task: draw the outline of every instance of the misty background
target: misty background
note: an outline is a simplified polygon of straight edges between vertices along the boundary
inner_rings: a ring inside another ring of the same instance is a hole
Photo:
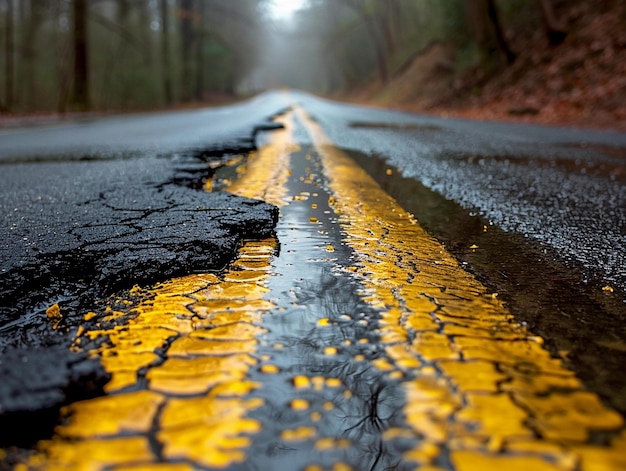
[[[622,109],[626,98],[623,67],[624,59],[626,14],[619,0],[584,1],[580,0],[0,0],[0,109],[1,113],[58,112],[97,110],[142,110],[226,102],[268,89],[284,87],[302,89],[326,96],[387,104],[414,103],[420,109],[491,94],[491,101],[507,96],[509,114],[537,114],[556,102],[591,107],[596,101],[607,101],[609,110]],[[488,91],[495,77],[513,89]],[[584,36],[584,27],[597,21],[595,37]],[[608,69],[604,75],[587,78],[592,72]],[[583,102],[591,87],[596,95]]]

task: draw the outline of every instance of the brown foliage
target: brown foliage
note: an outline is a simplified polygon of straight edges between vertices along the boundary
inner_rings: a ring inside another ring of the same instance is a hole
[[[626,4],[618,0],[591,2],[579,0],[558,3],[556,11],[569,34],[559,46],[551,46],[543,30],[525,31],[507,31],[513,49],[517,55],[517,61],[487,77],[476,70],[456,80],[451,91],[435,100],[414,105],[432,112],[482,119],[511,119],[556,124],[565,124],[626,130]]]

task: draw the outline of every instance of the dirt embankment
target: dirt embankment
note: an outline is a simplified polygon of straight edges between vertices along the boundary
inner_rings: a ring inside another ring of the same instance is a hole
[[[457,76],[450,65],[455,59],[453,50],[437,44],[429,46],[383,88],[377,92],[375,101],[413,111],[488,120],[511,120],[618,130],[626,131],[626,3],[619,0],[601,0],[596,2],[576,1],[555,2],[559,19],[567,32],[565,40],[557,46],[551,46],[542,28],[510,28],[506,31],[511,47],[517,56],[513,64],[501,67],[488,75],[475,68]]]

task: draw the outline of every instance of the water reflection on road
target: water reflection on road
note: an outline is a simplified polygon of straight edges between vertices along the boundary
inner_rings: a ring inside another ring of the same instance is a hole
[[[262,366],[252,378],[265,384],[256,394],[265,400],[265,405],[250,414],[264,424],[264,430],[255,440],[250,454],[268,469],[298,469],[312,463],[360,463],[364,469],[382,469],[399,465],[401,454],[381,440],[385,430],[402,423],[401,410],[404,394],[399,384],[370,363],[382,354],[375,327],[379,317],[378,310],[363,300],[363,288],[351,270],[351,251],[344,243],[337,217],[329,203],[333,199],[324,188],[319,158],[308,148],[291,154],[291,174],[287,182],[287,205],[282,207],[277,233],[281,246],[280,256],[274,260],[272,274],[267,282],[271,299],[278,307],[263,319],[268,331],[259,350],[267,365],[275,365],[270,379]]]

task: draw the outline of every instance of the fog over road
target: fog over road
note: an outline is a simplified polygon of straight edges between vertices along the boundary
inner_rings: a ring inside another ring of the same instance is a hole
[[[74,357],[67,348],[89,320],[83,316],[94,304],[105,313],[145,308],[144,298],[133,299],[134,285],[148,286],[180,276],[203,273],[209,285],[196,300],[195,314],[209,308],[212,294],[250,290],[248,303],[259,304],[258,294],[268,286],[276,309],[263,326],[253,314],[242,323],[255,325],[250,341],[266,330],[271,342],[252,355],[271,357],[289,340],[314,359],[316,345],[295,337],[322,322],[333,324],[333,342],[356,332],[374,346],[366,347],[348,338],[344,351],[365,358],[380,356],[374,380],[393,382],[391,402],[402,404],[402,379],[386,377],[381,358],[401,364],[392,345],[376,344],[376,335],[364,327],[381,315],[359,290],[359,282],[384,291],[386,277],[406,290],[403,301],[412,302],[424,294],[442,316],[437,325],[452,341],[461,334],[444,332],[447,305],[463,308],[463,296],[475,289],[473,280],[462,297],[453,283],[474,276],[485,286],[486,306],[502,298],[518,325],[540,336],[545,362],[562,358],[584,384],[622,414],[626,411],[626,380],[620,374],[626,353],[626,134],[525,125],[448,119],[338,103],[297,92],[267,92],[243,103],[211,109],[102,118],[0,131],[0,208],[2,215],[0,285],[0,352],[8,359],[26,358],[41,371],[60,365],[57,375],[43,385],[7,362],[0,362],[0,376],[10,379],[0,389],[3,411],[16,414],[49,410],[67,402],[71,388],[74,400],[94,395],[108,379],[98,363]],[[359,210],[362,201],[333,214],[336,195],[375,200],[365,222],[393,221],[376,189],[363,176],[350,181],[350,167],[333,164],[333,156],[351,158],[457,259],[462,269],[442,280],[417,280],[438,273],[424,254],[410,261],[411,248],[422,249],[416,238],[402,242],[402,233],[412,238],[410,224],[388,225],[389,253],[359,247],[340,215]],[[279,240],[245,248],[252,272],[256,262],[266,273],[243,278],[236,267],[224,275],[224,267],[238,255],[244,241],[275,237]],[[332,303],[353,305],[365,317],[344,322]],[[271,180],[289,176],[286,195],[275,196],[277,183],[262,182],[255,171]],[[269,168],[253,169],[255,150],[275,159]],[[278,371],[294,371],[302,365],[298,356],[272,366]],[[433,350],[418,351],[407,361],[415,370]],[[284,126],[271,120],[280,115],[288,129],[277,145],[272,130]],[[418,290],[441,285],[442,303]],[[179,353],[198,339],[192,335],[175,339]],[[168,371],[156,372],[150,382],[171,385]],[[341,278],[337,271],[355,269],[363,279]],[[239,193],[218,191],[241,178]],[[212,288],[216,272],[226,277],[225,287]],[[255,413],[269,421],[275,411],[261,408]],[[170,347],[166,334],[156,351],[157,356]],[[259,381],[267,371],[240,372]],[[470,358],[475,345],[466,339],[464,355]],[[379,434],[368,428],[364,436],[376,443]],[[319,361],[334,369],[336,359],[325,357]],[[299,320],[303,310],[321,318]],[[269,403],[273,398],[266,388],[260,398]],[[312,257],[320,247],[326,247],[323,258]],[[165,399],[152,397],[155,409]],[[360,252],[367,261],[353,261]],[[417,269],[420,262],[433,267]],[[230,284],[243,281],[242,289]]]

